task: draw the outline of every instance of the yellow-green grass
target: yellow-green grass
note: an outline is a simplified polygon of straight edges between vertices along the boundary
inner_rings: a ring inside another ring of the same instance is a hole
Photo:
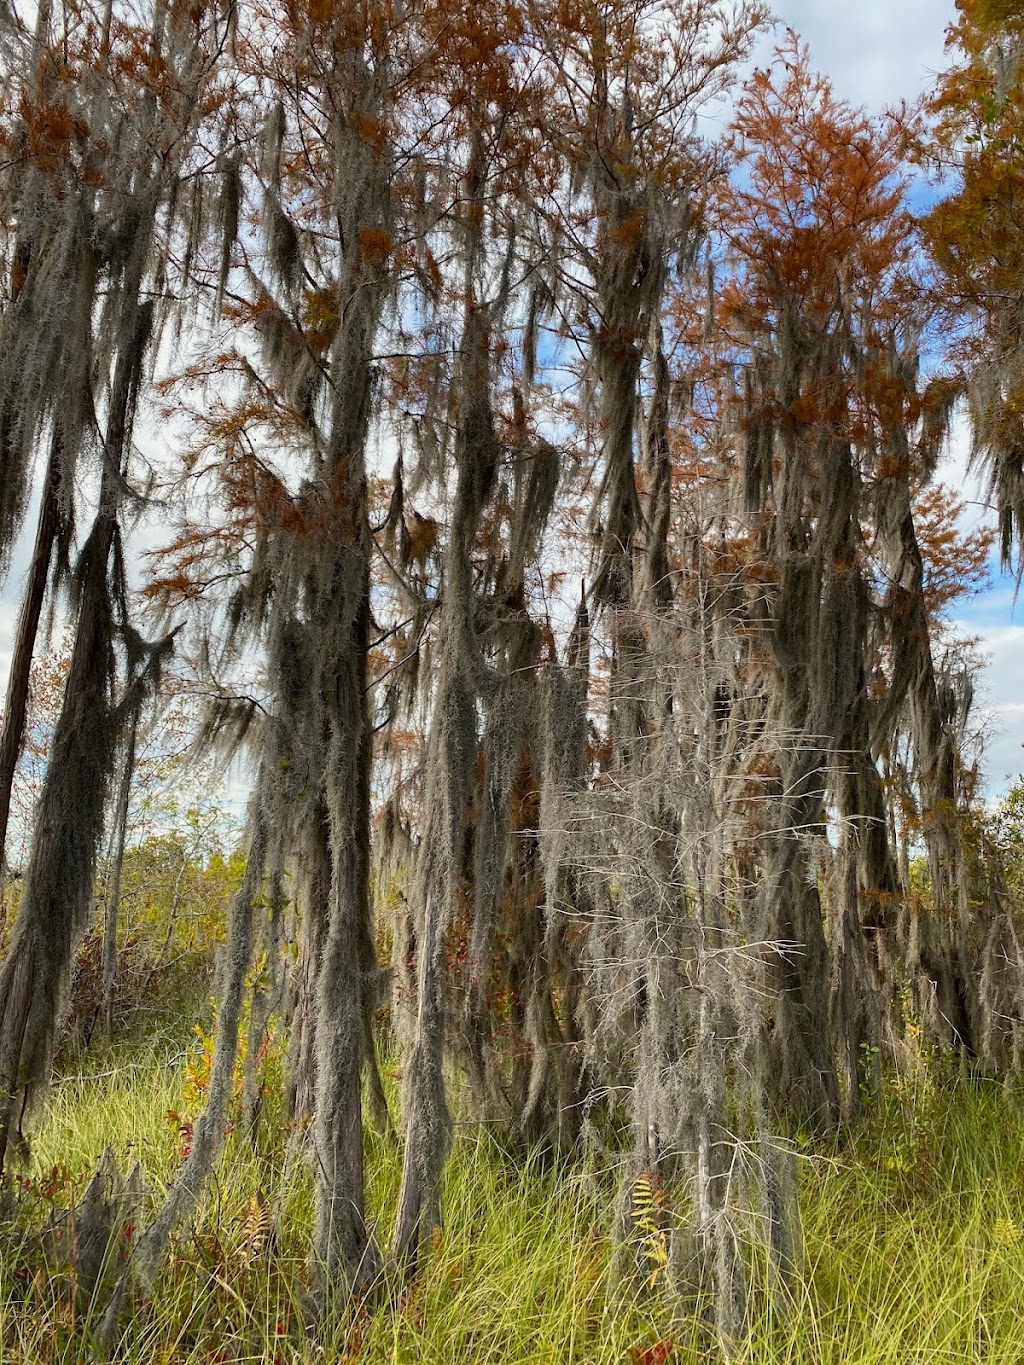
[[[663,1287],[630,1298],[611,1286],[609,1236],[612,1175],[512,1160],[496,1137],[469,1125],[458,1127],[445,1184],[445,1225],[428,1250],[418,1280],[396,1298],[384,1296],[327,1339],[304,1330],[312,1198],[308,1171],[285,1168],[288,1136],[265,1116],[258,1150],[236,1133],[194,1223],[178,1234],[158,1282],[126,1328],[119,1358],[135,1362],[369,1362],[591,1365],[662,1359],[656,1343],[675,1343],[666,1363],[715,1359],[716,1349],[706,1328],[683,1312]],[[1024,1362],[1024,1106],[992,1084],[951,1083],[892,1090],[879,1100],[878,1115],[828,1154],[807,1147],[800,1158],[805,1264],[786,1312],[756,1293],[752,1331],[735,1359],[774,1365],[940,1365],[944,1362]],[[26,1199],[39,1225],[53,1202],[79,1197],[103,1147],[111,1142],[122,1166],[138,1158],[156,1190],[173,1172],[181,1136],[167,1111],[187,1114],[187,1059],[163,1047],[95,1062],[95,1079],[58,1079],[34,1143]],[[94,1315],[87,1304],[73,1310],[58,1283],[26,1264],[24,1245],[0,1263],[0,1358],[4,1365],[89,1360]],[[384,1230],[397,1193],[399,1154],[386,1138],[369,1138],[370,1202]],[[261,1200],[273,1211],[276,1233],[264,1245]]]

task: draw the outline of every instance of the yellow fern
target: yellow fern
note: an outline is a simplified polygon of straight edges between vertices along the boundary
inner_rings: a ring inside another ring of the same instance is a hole
[[[638,1252],[650,1267],[648,1286],[653,1288],[667,1267],[668,1261],[667,1236],[662,1224],[667,1201],[665,1191],[655,1173],[645,1169],[638,1174],[634,1181],[631,1195],[633,1227],[638,1239]]]
[[[265,1249],[269,1243],[271,1231],[271,1212],[269,1200],[261,1191],[257,1191],[249,1199],[242,1231],[241,1250],[243,1258],[247,1264],[255,1260]]]

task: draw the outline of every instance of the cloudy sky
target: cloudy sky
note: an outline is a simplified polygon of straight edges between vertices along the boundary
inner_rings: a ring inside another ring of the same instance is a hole
[[[873,109],[917,98],[944,64],[945,29],[955,19],[955,0],[776,0],[772,7],[783,23],[794,29],[809,45],[816,67],[828,73],[841,97]]]
[[[775,0],[774,8],[783,25],[791,26],[808,42],[815,65],[828,73],[839,96],[873,110],[918,97],[944,65],[945,28],[955,17],[955,0]],[[963,611],[962,629],[980,639],[990,661],[982,683],[982,696],[990,718],[987,766],[989,792],[996,796],[1024,767],[1024,602],[1015,612],[1013,582],[999,576],[994,565],[992,587]],[[0,684],[5,680],[22,576],[27,565],[28,545],[19,547],[6,588],[0,596]],[[961,431],[953,445],[943,480],[980,497],[965,477],[966,433]],[[768,62],[773,42],[766,40],[758,57],[760,63]]]

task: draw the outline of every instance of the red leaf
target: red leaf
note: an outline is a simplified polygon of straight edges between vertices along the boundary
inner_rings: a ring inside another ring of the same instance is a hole
[[[674,1349],[675,1342],[671,1339],[667,1339],[656,1342],[651,1347],[633,1347],[630,1353],[635,1365],[666,1365]]]

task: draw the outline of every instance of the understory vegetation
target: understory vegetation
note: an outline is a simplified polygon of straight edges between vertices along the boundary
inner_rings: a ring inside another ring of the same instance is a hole
[[[119,1359],[165,1365],[208,1365],[212,1362],[487,1362],[491,1365],[674,1365],[708,1359],[708,1321],[656,1284],[652,1293],[631,1291],[616,1281],[605,1210],[621,1174],[606,1153],[570,1163],[520,1158],[484,1129],[459,1127],[445,1178],[445,1225],[434,1234],[425,1271],[410,1287],[356,1306],[352,1319],[328,1333],[312,1329],[305,1279],[305,1251],[314,1215],[310,1175],[288,1170],[288,1130],[276,1110],[264,1114],[257,1148],[239,1131],[230,1135],[223,1167],[188,1229],[175,1239],[146,1309],[126,1328]],[[749,1336],[737,1347],[737,1361],[827,1365],[938,1365],[963,1361],[1016,1362],[1020,1353],[1019,1308],[1024,1281],[1024,1104],[992,1082],[963,1082],[942,1065],[886,1089],[871,1117],[835,1143],[798,1142],[804,1246],[802,1268],[780,1311],[770,1303],[766,1279],[755,1284]],[[8,1365],[87,1360],[102,1302],[68,1293],[74,1258],[59,1241],[71,1207],[81,1201],[107,1141],[123,1170],[140,1163],[151,1192],[140,1201],[139,1216],[173,1173],[203,1067],[203,1040],[170,1035],[73,1060],[69,1074],[56,1077],[51,1105],[24,1177],[19,1233],[0,1263],[0,1336]],[[384,1219],[397,1198],[401,1156],[395,1143],[374,1129],[368,1143],[368,1179]]]

